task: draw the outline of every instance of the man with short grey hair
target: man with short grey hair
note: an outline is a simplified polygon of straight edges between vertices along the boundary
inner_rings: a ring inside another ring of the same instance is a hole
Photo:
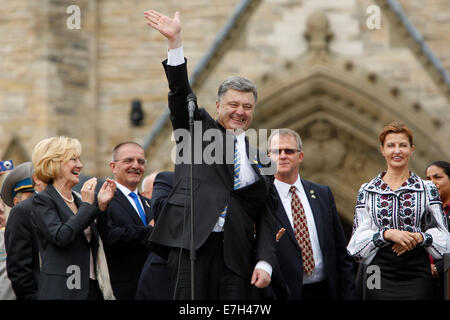
[[[114,296],[118,300],[131,300],[135,297],[141,270],[150,251],[146,245],[146,241],[153,229],[151,222],[153,218],[149,204],[150,200],[142,196],[138,191],[138,187],[144,173],[147,161],[143,147],[134,141],[126,141],[114,146],[110,166],[117,188],[105,214],[98,216],[97,223],[104,246]]]
[[[284,128],[273,131],[268,140],[268,150],[270,158],[278,164],[274,184],[277,190],[279,203],[276,214],[278,229],[285,228],[285,235],[278,240],[277,253],[282,276],[290,290],[289,299],[320,300],[355,299],[355,290],[353,262],[347,253],[346,246],[347,242],[338,216],[333,195],[329,187],[308,181],[300,178],[299,167],[304,158],[301,139],[298,133],[288,128]]]
[[[225,96],[226,92],[230,89],[236,90],[242,92],[252,92],[254,97],[254,101],[256,104],[258,95],[256,86],[249,80],[240,76],[231,76],[223,81],[221,85],[219,86],[218,93],[217,101],[220,101]]]
[[[190,163],[176,162],[174,188],[169,195],[167,203],[160,217],[151,237],[155,252],[168,259],[168,264],[171,269],[175,299],[247,299],[254,298],[261,293],[258,289],[268,286],[271,280],[272,266],[276,263],[275,246],[275,219],[270,206],[277,201],[270,196],[271,184],[268,178],[262,174],[262,164],[270,163],[270,159],[250,146],[245,136],[245,132],[252,123],[257,96],[256,87],[247,79],[240,77],[233,77],[224,81],[219,89],[216,104],[217,121],[213,119],[205,109],[196,107],[194,111],[194,120],[200,122],[203,132],[196,132],[201,136],[206,132],[214,132],[216,153],[224,156],[210,164],[205,158],[199,163],[194,163],[193,199],[194,209],[195,284],[191,283],[191,257],[189,253],[191,241],[190,221],[191,217],[189,187]],[[181,23],[178,11],[173,19],[153,10],[145,12],[148,25],[157,30],[167,39],[169,48],[167,60],[163,62],[169,86],[169,101],[170,117],[174,131],[189,130],[189,114],[186,107],[188,95],[192,92],[188,79],[186,62],[181,41]],[[209,144],[203,143],[196,156],[204,154]],[[181,149],[181,141],[177,140],[177,149]],[[225,148],[231,144],[231,148]]]

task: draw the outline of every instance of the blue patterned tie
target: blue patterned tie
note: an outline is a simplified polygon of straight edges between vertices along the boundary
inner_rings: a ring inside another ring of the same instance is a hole
[[[236,137],[234,138],[235,142],[234,161],[234,169],[233,173],[234,181],[234,190],[241,188],[240,171],[240,166],[241,164],[240,159],[240,155],[239,150],[237,146],[237,141]],[[222,212],[221,211],[220,217],[225,218],[225,217],[227,213],[228,206],[226,206]]]
[[[129,196],[133,199],[135,203],[139,213],[139,215],[144,225],[147,225],[147,220],[146,215],[141,205],[139,199],[138,201],[138,197],[134,192],[130,192]]]
[[[235,190],[240,188],[241,187],[240,172],[240,167],[241,163],[239,150],[238,150],[236,138],[235,139],[235,143],[234,162],[234,188]]]

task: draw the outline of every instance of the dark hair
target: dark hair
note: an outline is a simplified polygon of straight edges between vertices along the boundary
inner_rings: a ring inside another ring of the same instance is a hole
[[[425,173],[427,169],[432,166],[436,166],[442,169],[449,178],[450,178],[450,163],[446,161],[444,161],[438,160],[433,162],[426,167],[425,171]]]
[[[413,139],[413,134],[411,130],[403,123],[399,121],[394,121],[385,126],[382,130],[379,136],[379,140],[382,146],[384,145],[385,139],[388,133],[403,133],[407,136],[409,140],[410,146],[414,146]]]
[[[223,97],[229,89],[238,90],[236,91],[245,92],[252,92],[254,97],[255,102],[256,104],[258,94],[257,93],[257,89],[255,85],[249,80],[245,78],[238,76],[233,76],[224,80],[220,86],[219,85],[217,100],[220,102]]]

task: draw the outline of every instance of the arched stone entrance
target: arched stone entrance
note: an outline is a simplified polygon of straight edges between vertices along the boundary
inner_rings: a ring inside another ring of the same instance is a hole
[[[446,134],[438,121],[427,114],[417,102],[412,101],[395,86],[388,83],[379,75],[369,72],[352,62],[335,55],[328,50],[328,43],[332,38],[325,15],[319,12],[310,17],[306,36],[310,43],[309,52],[294,61],[290,61],[281,66],[275,66],[272,73],[262,76],[258,84],[260,96],[255,113],[254,127],[270,129],[288,127],[300,133],[304,143],[305,159],[301,166],[300,171],[303,178],[331,186],[334,194],[338,211],[348,236],[353,218],[353,211],[357,192],[362,183],[367,182],[385,168],[384,160],[379,151],[378,135],[384,125],[394,120],[401,120],[414,131],[416,150],[410,164],[410,169],[422,176],[426,165],[433,160],[448,157]]]

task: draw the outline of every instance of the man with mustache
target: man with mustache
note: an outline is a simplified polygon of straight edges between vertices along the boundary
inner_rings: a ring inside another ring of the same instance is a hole
[[[137,188],[143,176],[146,163],[144,149],[138,144],[134,142],[122,142],[114,148],[110,165],[117,187],[114,198],[110,202],[106,215],[99,216],[98,221],[99,231],[105,246],[105,252],[108,264],[112,286],[115,297],[119,300],[133,300],[136,293],[139,277],[143,266],[150,251],[145,244],[145,240],[149,237],[153,229],[153,217],[150,210],[150,200],[144,197],[138,192]]]

